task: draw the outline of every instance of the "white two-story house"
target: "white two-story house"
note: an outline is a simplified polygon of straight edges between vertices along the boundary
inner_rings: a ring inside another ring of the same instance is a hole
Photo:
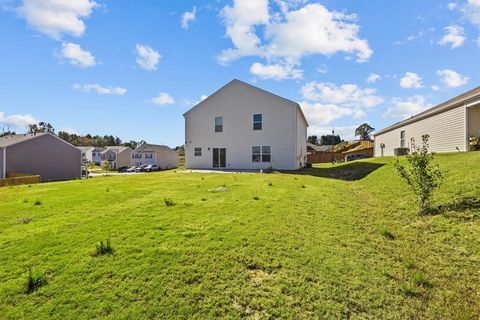
[[[177,168],[179,164],[178,153],[167,146],[163,145],[158,145],[145,143],[138,146],[132,153],[132,164],[137,166],[142,165],[151,165],[156,164],[162,169],[166,169]]]
[[[101,151],[102,153],[105,149],[106,148],[98,147],[87,146],[85,147],[77,147],[81,152],[82,158],[82,162],[83,164],[92,162],[98,165],[100,165],[102,160],[101,155]]]
[[[306,145],[308,124],[299,104],[251,85],[238,80],[233,80],[185,113],[185,164],[187,168],[212,169],[265,169],[270,168],[284,170],[296,170],[304,167],[306,163],[307,149]]]

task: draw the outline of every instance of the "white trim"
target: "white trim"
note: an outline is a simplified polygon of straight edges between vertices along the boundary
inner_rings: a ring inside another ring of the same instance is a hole
[[[464,105],[464,128],[465,146],[465,152],[469,152],[470,150],[469,138],[468,131],[468,127],[469,123],[468,118],[469,114],[468,113],[468,105],[466,102]]]

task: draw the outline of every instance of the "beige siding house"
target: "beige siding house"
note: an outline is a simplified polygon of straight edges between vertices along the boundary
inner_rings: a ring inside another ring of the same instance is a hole
[[[76,179],[81,177],[81,153],[79,149],[54,135],[49,133],[39,133],[35,134],[28,134],[7,136],[0,138],[0,178],[5,178],[9,172],[13,172],[37,175],[41,176],[42,181],[50,181]]]
[[[480,136],[480,86],[465,93],[445,102],[403,121],[397,123],[387,128],[374,133],[374,157],[387,156],[393,156],[395,148],[409,148],[411,151],[416,145],[420,144],[422,135],[426,134],[430,135],[429,145],[431,151],[439,153],[445,152],[466,151],[470,151],[469,140],[469,136]]]
[[[158,165],[162,169],[177,168],[179,164],[178,153],[173,150],[167,146],[163,145],[159,145],[149,144],[145,143],[137,147],[132,153],[132,165],[147,165],[154,164]]]
[[[286,170],[296,170],[305,166],[307,153],[306,142],[308,124],[300,107],[297,103],[238,80],[233,80],[185,113],[185,164],[187,168],[216,169],[263,169],[270,168]]]
[[[107,146],[104,151],[100,153],[102,161],[108,161],[111,163],[112,169],[117,169],[123,167],[130,167],[132,164],[132,149],[122,146]]]

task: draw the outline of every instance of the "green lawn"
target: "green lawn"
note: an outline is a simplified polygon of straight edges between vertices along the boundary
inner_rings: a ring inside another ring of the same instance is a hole
[[[0,318],[55,319],[142,319],[146,318],[171,319],[253,318],[326,319],[350,318],[363,319],[478,319],[480,306],[480,152],[437,156],[441,167],[449,170],[447,181],[436,195],[435,205],[457,203],[437,208],[438,214],[424,217],[417,216],[414,198],[405,185],[393,172],[392,158],[368,160],[334,166],[325,165],[297,174],[206,174],[169,171],[142,175],[101,177],[88,180],[3,188],[0,192]],[[47,283],[31,294],[25,293],[29,267],[46,275]],[[107,239],[110,232],[114,255],[93,256],[97,242]],[[213,189],[224,186],[225,192],[209,192]],[[165,197],[174,202],[173,206],[165,206]],[[29,224],[20,220],[31,217]]]

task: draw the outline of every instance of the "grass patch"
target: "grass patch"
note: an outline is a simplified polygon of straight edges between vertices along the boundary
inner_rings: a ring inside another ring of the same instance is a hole
[[[385,238],[389,240],[395,240],[395,236],[387,229],[385,228],[383,228],[380,230],[380,234]]]
[[[111,239],[110,234],[109,236],[105,241],[105,243],[102,239],[101,241],[97,243],[93,256],[111,255],[112,253],[113,255],[114,251],[111,244]]]
[[[167,197],[164,197],[164,205],[167,207],[171,207],[175,206],[175,202],[171,199]]]
[[[39,206],[43,204],[43,203],[40,199],[36,199],[34,203],[35,206]]]
[[[268,318],[287,319],[456,319],[460,315],[480,315],[480,274],[478,270],[480,221],[475,218],[475,203],[464,201],[453,210],[437,215],[417,216],[414,197],[393,170],[393,158],[361,160],[343,164],[322,164],[306,170],[273,174],[243,173],[239,175],[177,172],[167,170],[153,174],[100,177],[91,179],[2,188],[0,195],[0,318],[49,319],[55,313],[66,319],[78,318],[139,319],[157,318],[214,319]],[[435,194],[433,207],[451,203],[453,199],[480,198],[480,152],[437,155],[438,164],[449,171],[447,181]],[[48,284],[32,294],[26,296],[24,265],[31,265],[47,274]],[[102,252],[108,252],[105,230],[115,235],[110,246],[113,255],[91,258],[98,240],[103,239]],[[395,236],[395,241],[387,240],[381,233],[383,227]],[[227,186],[229,192],[207,193],[208,190]],[[177,205],[166,207],[163,195],[172,198]],[[34,217],[28,225],[18,224],[23,217]],[[45,206],[33,207],[34,199],[41,199]],[[29,199],[29,204],[23,204],[21,199]],[[473,217],[460,220],[459,215]]]
[[[47,279],[45,274],[40,272],[32,272],[32,268],[28,268],[28,273],[26,287],[25,293],[29,294],[34,292],[35,291],[39,288],[47,284]]]
[[[430,288],[434,286],[433,285],[429,278],[424,274],[419,272],[417,272],[412,275],[411,279],[414,284],[418,286],[426,288]]]

